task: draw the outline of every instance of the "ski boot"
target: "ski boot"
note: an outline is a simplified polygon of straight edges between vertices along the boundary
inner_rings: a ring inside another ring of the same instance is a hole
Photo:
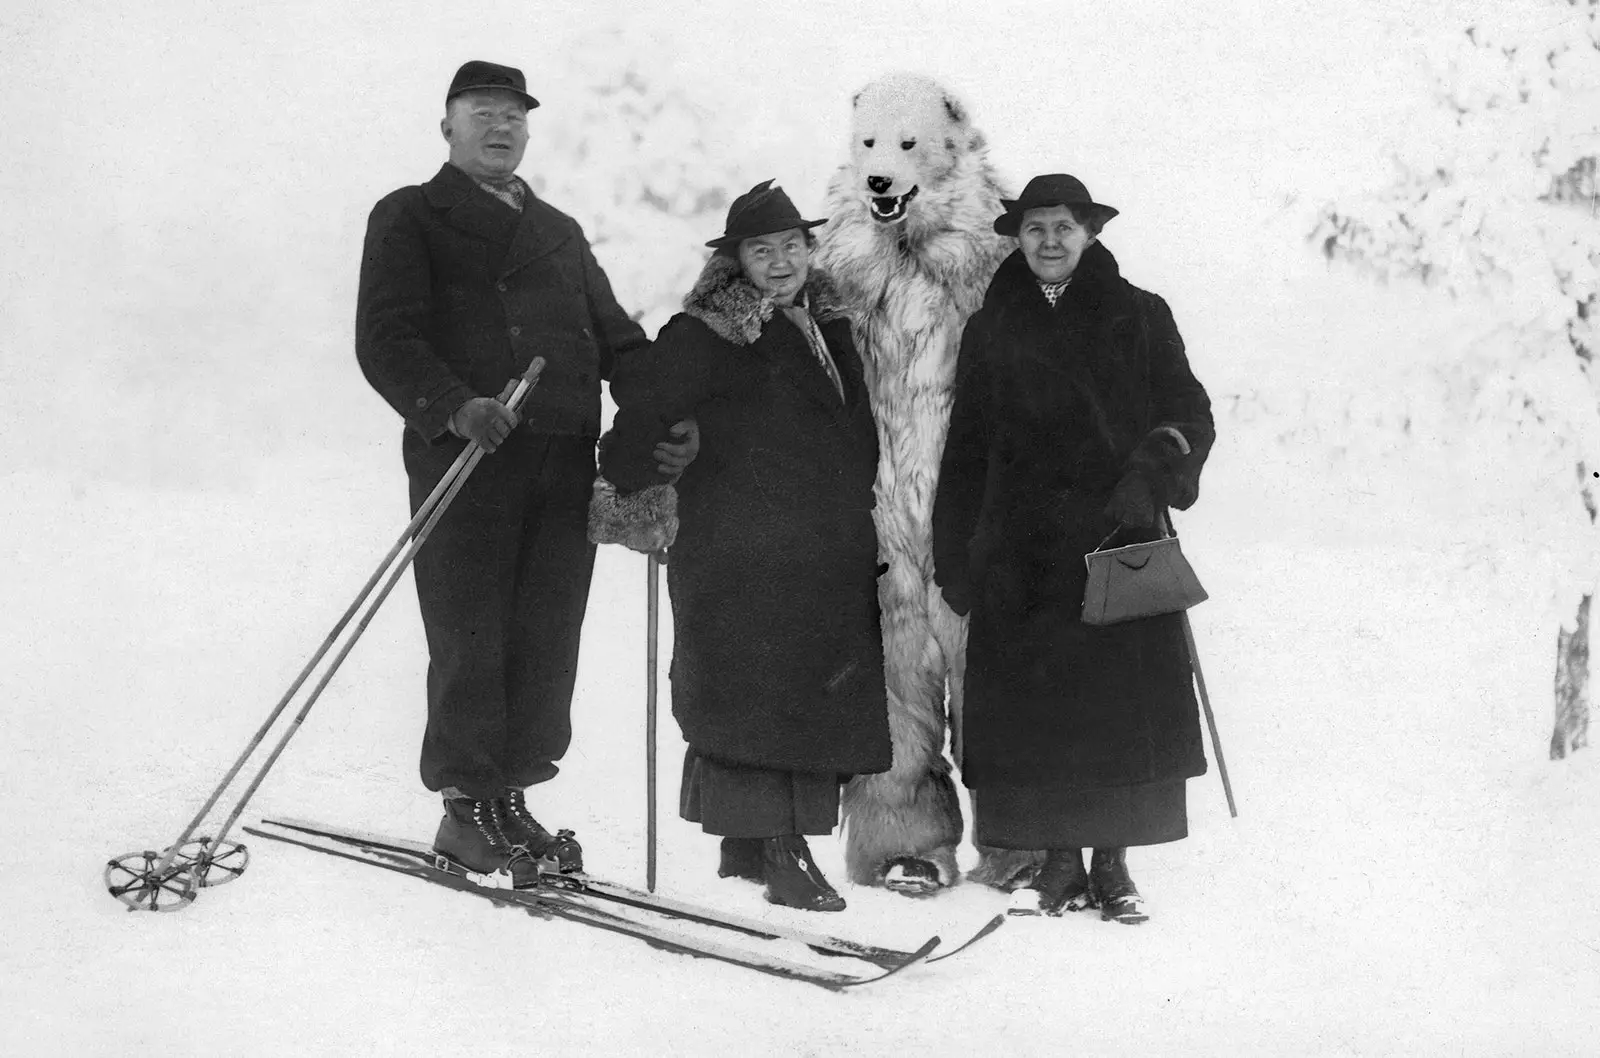
[[[1014,891],[1008,915],[1045,915],[1056,917],[1068,911],[1079,911],[1095,906],[1090,889],[1090,881],[1082,862],[1081,849],[1058,849],[1049,851],[1045,861],[1028,887]]]
[[[528,856],[543,869],[558,875],[580,875],[584,869],[581,846],[570,829],[564,829],[552,834],[530,814],[522,789],[513,789],[495,803],[502,829],[509,842],[526,850]]]
[[[508,840],[496,802],[465,797],[448,797],[444,799],[445,812],[433,843],[437,868],[453,874],[478,877],[471,880],[495,888],[502,877],[509,877],[513,889],[535,888],[540,883],[538,866],[521,847]]]
[[[830,912],[843,911],[846,905],[844,900],[828,882],[817,867],[804,837],[800,835],[783,835],[764,839],[762,847],[765,880],[767,884],[765,896],[769,903],[815,911]]]
[[[1096,849],[1092,853],[1090,868],[1090,891],[1093,901],[1100,909],[1102,919],[1127,924],[1136,924],[1148,921],[1149,915],[1143,909],[1144,900],[1134,885],[1125,863],[1126,848]]]
[[[763,840],[759,838],[745,838],[723,837],[721,843],[718,878],[735,877],[758,883],[766,881],[763,855]]]

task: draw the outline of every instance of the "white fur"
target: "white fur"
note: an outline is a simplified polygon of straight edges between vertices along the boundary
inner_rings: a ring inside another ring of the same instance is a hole
[[[945,885],[956,880],[955,850],[962,833],[961,814],[944,751],[947,689],[951,724],[958,740],[966,622],[949,610],[932,578],[931,513],[952,398],[953,379],[962,327],[979,305],[994,271],[1017,244],[991,231],[1003,195],[988,161],[983,137],[968,121],[966,108],[934,80],[901,73],[869,84],[854,100],[849,160],[829,183],[827,225],[821,230],[818,262],[831,273],[852,318],[878,426],[881,449],[876,514],[881,556],[890,565],[880,584],[894,764],[889,773],[855,778],[846,788],[843,805],[848,875],[859,884],[880,884],[885,864],[895,856],[914,855],[935,863]],[[987,855],[975,877],[996,881],[1015,873],[1018,857],[1031,864],[1030,854]],[[916,188],[902,219],[887,223],[872,218],[872,199],[904,195]]]

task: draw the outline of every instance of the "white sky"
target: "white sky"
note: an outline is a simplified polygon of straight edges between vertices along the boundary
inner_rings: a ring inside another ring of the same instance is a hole
[[[55,394],[102,397],[123,417],[112,431],[62,441],[108,450],[119,432],[236,428],[258,438],[307,429],[301,409],[249,404],[262,372],[304,379],[311,400],[333,367],[364,398],[348,357],[360,238],[371,203],[391,189],[428,178],[445,157],[437,126],[444,89],[458,63],[474,56],[521,66],[549,115],[576,105],[575,87],[546,76],[584,33],[616,23],[649,42],[678,82],[725,117],[715,151],[783,184],[807,213],[820,216],[825,181],[844,154],[850,93],[893,68],[931,73],[964,97],[1012,188],[1036,172],[1070,170],[1123,212],[1108,239],[1132,279],[1169,297],[1187,333],[1223,348],[1243,344],[1214,310],[1305,256],[1302,243],[1269,229],[1283,208],[1300,209],[1384,176],[1382,144],[1399,135],[1420,83],[1417,38],[1487,5],[1376,0],[1339,4],[1222,2],[800,3],[478,3],[465,8],[432,2],[92,3],[54,9],[38,4],[0,15],[1,214],[0,383],[11,425],[49,432]],[[540,167],[538,115],[524,173]]]

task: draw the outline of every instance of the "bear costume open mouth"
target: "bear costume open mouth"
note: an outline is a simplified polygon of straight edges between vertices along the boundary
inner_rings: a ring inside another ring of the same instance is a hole
[[[899,196],[875,196],[870,199],[870,212],[875,221],[886,223],[898,221],[905,217],[908,205],[915,197],[920,189],[914,185],[907,193]]]

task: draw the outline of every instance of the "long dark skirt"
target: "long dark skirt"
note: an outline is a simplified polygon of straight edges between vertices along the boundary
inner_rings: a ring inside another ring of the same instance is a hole
[[[975,842],[1000,848],[1028,850],[1082,848],[1111,848],[1160,844],[1187,837],[1186,788],[1184,779],[1135,785],[1089,789],[1071,789],[1049,784],[987,784],[973,793]]]
[[[840,783],[838,775],[786,771],[736,764],[704,756],[690,746],[685,755],[680,800],[680,816],[686,820],[700,824],[706,833],[725,837],[760,838],[788,835],[823,835],[831,833],[839,819]]]

